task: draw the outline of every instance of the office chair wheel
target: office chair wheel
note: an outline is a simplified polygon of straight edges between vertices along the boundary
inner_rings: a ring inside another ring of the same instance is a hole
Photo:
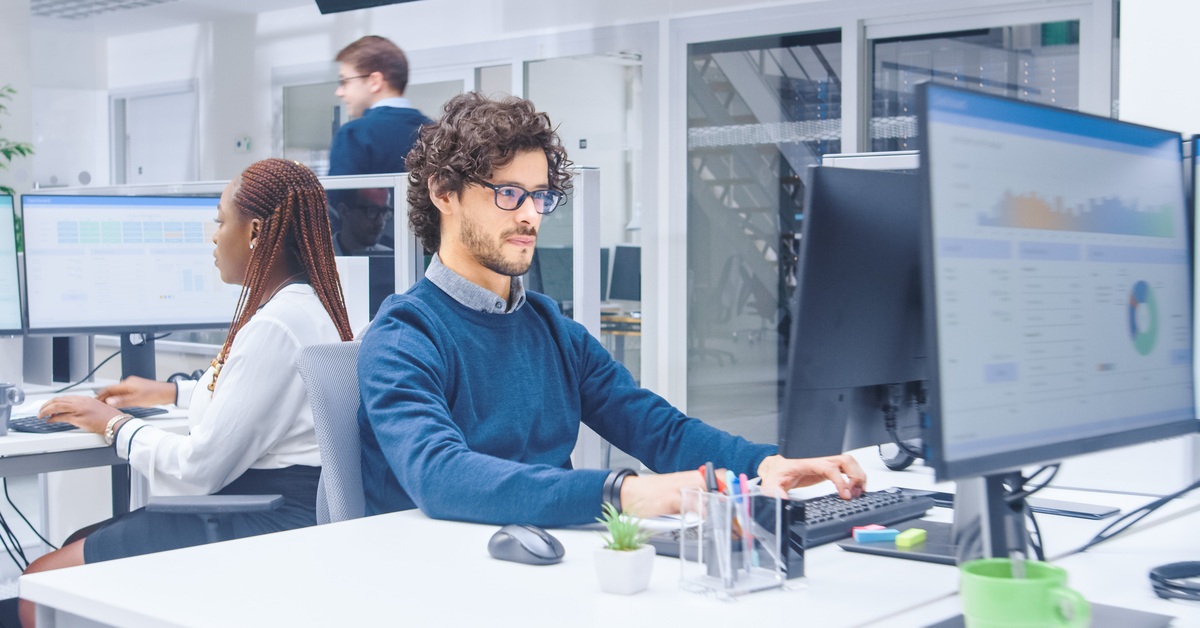
[[[891,470],[896,471],[900,471],[906,469],[912,465],[917,459],[907,454],[894,444],[878,445],[879,455],[884,464]]]

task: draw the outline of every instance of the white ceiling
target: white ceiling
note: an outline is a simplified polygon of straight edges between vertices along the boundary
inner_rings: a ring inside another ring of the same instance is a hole
[[[237,15],[256,14],[271,11],[306,6],[315,7],[315,0],[32,0],[31,5],[33,28],[38,29],[90,33],[108,36],[148,31],[190,24],[207,22]],[[76,17],[41,17],[39,14],[71,15]]]

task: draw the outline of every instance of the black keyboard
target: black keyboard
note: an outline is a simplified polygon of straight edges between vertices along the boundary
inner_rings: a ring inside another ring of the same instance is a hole
[[[50,423],[36,416],[15,417],[9,420],[9,429],[18,432],[45,434],[72,430],[77,428],[70,423],[62,422]],[[167,413],[167,410],[159,408],[135,407],[119,408],[122,413],[127,414],[135,418],[145,418]]]
[[[803,539],[803,545],[806,549],[850,537],[854,527],[876,524],[887,526],[923,516],[935,505],[933,498],[926,495],[915,494],[898,488],[891,488],[880,491],[868,492],[850,500],[844,500],[835,494],[804,500],[805,511],[803,523],[793,522],[794,526],[798,527]]]
[[[35,416],[30,416],[10,418],[8,427],[10,431],[40,434],[46,434],[77,429],[74,425],[64,422],[49,423]]]
[[[129,407],[125,408],[119,408],[120,412],[131,415],[132,417],[140,419],[163,414],[167,414],[168,410],[154,407]]]

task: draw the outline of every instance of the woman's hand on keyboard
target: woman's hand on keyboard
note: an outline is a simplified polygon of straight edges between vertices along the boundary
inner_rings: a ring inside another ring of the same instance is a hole
[[[89,432],[103,434],[109,420],[121,414],[119,410],[90,397],[80,396],[62,396],[53,399],[42,406],[38,413],[38,417],[46,420],[51,423],[60,422],[67,422]]]
[[[838,456],[804,459],[789,459],[776,455],[767,457],[759,466],[758,473],[761,478],[761,489],[764,494],[771,495],[782,489],[786,498],[786,491],[795,488],[814,485],[826,480],[833,482],[843,500],[859,496],[865,491],[866,475],[855,459],[846,453]]]
[[[115,407],[147,407],[175,403],[176,388],[174,384],[156,381],[134,376],[130,376],[116,384],[97,391],[96,399]]]

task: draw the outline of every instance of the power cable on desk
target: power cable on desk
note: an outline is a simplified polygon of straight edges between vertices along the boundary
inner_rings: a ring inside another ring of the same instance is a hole
[[[1177,498],[1199,487],[1200,487],[1200,480],[1175,493],[1157,499],[1137,509],[1130,511],[1112,522],[1078,551],[1082,552],[1092,547],[1115,537],[1124,532],[1158,509]]]
[[[55,391],[54,394],[62,393],[85,382],[105,364],[115,357],[121,354],[121,350],[119,348],[118,350],[98,364],[87,374],[80,380],[65,387]],[[170,336],[170,332],[157,336],[153,337],[152,340],[158,340]]]

